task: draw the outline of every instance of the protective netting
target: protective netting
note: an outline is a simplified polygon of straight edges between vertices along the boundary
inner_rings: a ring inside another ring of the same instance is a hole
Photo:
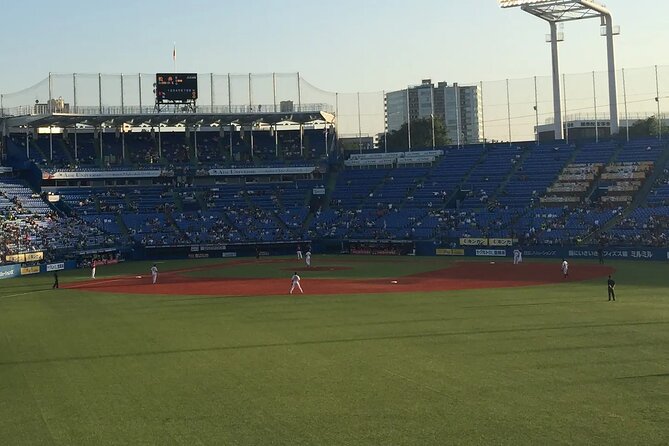
[[[383,136],[386,122],[384,92],[334,92],[320,88],[300,77],[298,73],[256,73],[250,74],[199,74],[197,110],[201,112],[235,113],[328,111],[335,114],[339,135],[353,137]],[[88,114],[152,113],[155,105],[155,74],[140,73],[120,74],[79,73],[73,74],[52,73],[45,79],[21,91],[2,94],[0,107],[3,116],[47,113],[54,112]],[[535,126],[553,123],[553,84],[550,75],[517,79],[471,82],[458,84],[477,88],[479,99],[479,136],[487,141],[530,140],[535,138]],[[625,121],[658,115],[664,118],[664,110],[669,102],[669,65],[617,70],[616,80],[619,120],[623,126]],[[569,120],[609,120],[608,72],[591,72],[562,75],[560,79],[562,118]],[[453,141],[457,135],[450,135]]]

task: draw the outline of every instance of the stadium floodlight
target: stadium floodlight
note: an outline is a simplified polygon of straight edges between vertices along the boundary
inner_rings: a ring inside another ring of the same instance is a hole
[[[560,98],[560,79],[558,63],[558,43],[561,39],[557,29],[557,24],[562,22],[596,18],[601,20],[602,33],[607,39],[608,78],[609,86],[610,121],[611,135],[617,134],[619,130],[615,70],[613,36],[619,34],[619,29],[613,27],[611,13],[602,5],[593,0],[498,0],[500,7],[505,8],[519,7],[524,11],[549,22],[551,32],[549,40],[551,44],[555,133],[555,139],[562,139],[562,122]]]
[[[553,0],[499,0],[500,6],[503,8],[515,7],[520,6],[527,4],[549,3]]]

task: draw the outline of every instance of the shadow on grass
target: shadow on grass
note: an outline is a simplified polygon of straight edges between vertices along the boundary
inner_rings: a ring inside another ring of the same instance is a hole
[[[560,330],[571,330],[614,327],[637,326],[669,325],[669,321],[647,321],[641,322],[594,324],[580,324],[557,326],[511,328],[487,330],[471,330],[447,332],[420,333],[389,336],[331,339],[273,343],[238,345],[229,346],[175,349],[170,349],[153,351],[72,356],[56,358],[48,358],[7,361],[0,361],[0,367],[22,365],[95,360],[122,358],[143,357],[190,353],[270,348],[351,343],[395,340],[416,339],[436,337],[464,336],[526,332],[534,332]]]
[[[661,373],[657,374],[653,374],[641,375],[633,376],[619,377],[615,379],[624,380],[642,379],[653,378],[669,378],[669,373]]]

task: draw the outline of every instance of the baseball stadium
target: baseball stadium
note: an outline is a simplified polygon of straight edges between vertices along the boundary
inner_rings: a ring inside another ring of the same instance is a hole
[[[613,43],[617,31],[608,8],[589,0],[499,1],[508,14],[528,13],[549,23],[553,73],[549,77],[450,84],[425,80],[400,92],[342,93],[319,88],[296,73],[240,74],[173,72],[125,74],[53,73],[20,91],[2,93],[0,109],[0,436],[6,445],[634,445],[669,445],[669,118],[661,111],[669,95],[669,65],[627,70],[615,66]],[[589,19],[600,21],[607,44],[607,72],[562,75],[556,58],[562,22]]]

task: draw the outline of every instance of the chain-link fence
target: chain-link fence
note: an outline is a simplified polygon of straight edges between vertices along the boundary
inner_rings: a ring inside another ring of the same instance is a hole
[[[265,74],[199,74],[197,111],[203,113],[295,112],[326,111],[336,114],[338,135],[356,137],[382,136],[385,130],[385,92],[333,92],[320,88],[300,77],[299,73],[269,73]],[[5,116],[52,113],[103,114],[147,114],[155,112],[155,74],[77,74],[50,74],[46,79],[24,90],[0,95],[0,113]],[[553,85],[549,75],[531,78],[459,83],[464,87],[477,87],[478,102],[479,139],[489,141],[519,141],[536,139],[535,126],[553,123]],[[669,102],[669,66],[654,66],[645,68],[623,69],[617,71],[617,91],[619,116],[622,132],[628,121],[655,116],[665,117],[664,110]],[[608,78],[606,71],[561,75],[562,110],[563,120],[609,120]]]

